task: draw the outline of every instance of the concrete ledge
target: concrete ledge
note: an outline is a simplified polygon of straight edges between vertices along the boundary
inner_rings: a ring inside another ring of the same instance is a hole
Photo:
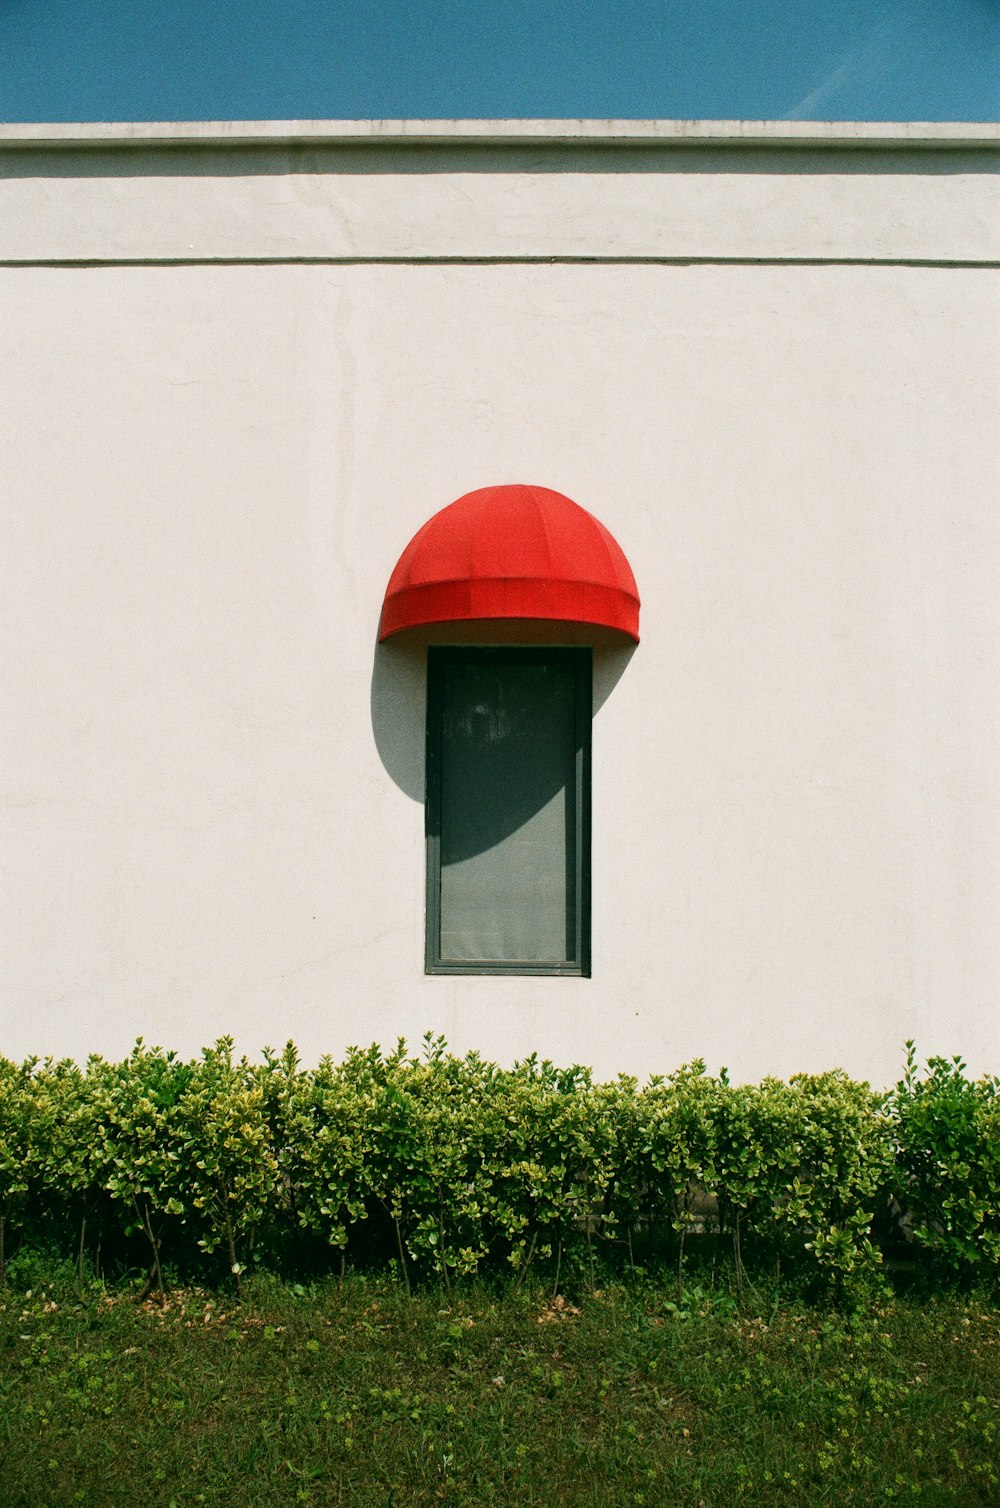
[[[0,125],[0,261],[13,265],[153,262],[519,260],[799,261],[993,265],[1000,259],[997,170],[1000,125],[873,123],[507,120]]]
[[[376,143],[456,145],[489,144],[546,147],[580,144],[616,146],[759,147],[846,149],[997,150],[1000,146],[1000,124],[947,122],[823,122],[797,121],[468,119],[464,120],[426,120],[29,123],[0,125],[0,150],[35,148],[44,150],[178,146],[245,147]]]

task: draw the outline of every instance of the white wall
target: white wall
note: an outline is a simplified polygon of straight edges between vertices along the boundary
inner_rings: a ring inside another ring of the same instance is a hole
[[[307,1056],[430,1030],[504,1060],[531,1051],[646,1074],[699,1055],[744,1077],[839,1065],[884,1082],[896,1076],[906,1036],[923,1052],[963,1052],[974,1069],[999,1068],[1000,782],[996,391],[1000,360],[992,154],[778,150],[724,163],[672,147],[659,165],[592,171],[560,174],[558,142],[530,170],[467,172],[458,159],[400,171],[286,172],[259,147],[192,154],[159,178],[125,148],[0,153],[20,174],[0,182],[0,492],[5,520],[0,613],[0,1053],[122,1054],[137,1034],[189,1052],[227,1030],[248,1050],[294,1037]],[[603,519],[630,557],[643,599],[642,641],[633,656],[601,652],[594,727],[593,979],[426,978],[423,974],[422,651],[374,641],[383,590],[397,555],[426,516],[473,486],[532,481],[566,492]],[[527,261],[546,245],[564,262]]]

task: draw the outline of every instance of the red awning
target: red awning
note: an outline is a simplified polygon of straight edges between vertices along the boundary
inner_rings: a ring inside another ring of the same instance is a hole
[[[413,537],[394,569],[386,591],[379,630],[380,641],[403,630],[430,623],[493,619],[542,619],[605,626],[638,640],[639,599],[631,567],[616,540],[594,516],[560,493],[538,486],[508,485],[484,488],[467,494],[434,515]]]

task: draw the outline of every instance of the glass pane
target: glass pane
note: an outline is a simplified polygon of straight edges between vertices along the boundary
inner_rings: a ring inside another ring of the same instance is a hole
[[[570,960],[574,957],[576,932],[576,684],[572,665],[552,663],[457,663],[445,666],[442,689],[440,943],[442,960],[529,962]]]

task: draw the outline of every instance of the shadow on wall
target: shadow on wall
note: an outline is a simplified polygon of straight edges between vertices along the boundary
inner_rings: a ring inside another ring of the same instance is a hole
[[[422,804],[425,800],[427,644],[528,645],[591,645],[593,649],[593,713],[595,717],[613,692],[637,646],[621,634],[587,625],[530,621],[477,621],[474,639],[470,638],[469,624],[437,624],[403,633],[375,646],[371,684],[371,715],[373,735],[382,765],[395,783],[407,796]]]
[[[509,138],[478,142],[461,138],[416,142],[386,137],[376,141],[289,141],[256,137],[252,126],[220,142],[216,129],[195,126],[186,140],[127,138],[127,150],[109,150],[105,143],[80,141],[71,151],[8,144],[0,161],[0,178],[226,178],[304,175],[358,176],[454,174],[694,174],[703,173],[791,175],[936,175],[993,172],[992,152],[973,143],[966,149],[897,151],[876,139],[863,143],[865,149],[848,152],[814,142],[808,151],[786,151],[766,137],[732,144],[700,138],[692,151],[690,139],[632,139],[626,151],[620,150],[620,138],[592,141],[540,137],[526,143]],[[608,150],[617,141],[619,150]]]

